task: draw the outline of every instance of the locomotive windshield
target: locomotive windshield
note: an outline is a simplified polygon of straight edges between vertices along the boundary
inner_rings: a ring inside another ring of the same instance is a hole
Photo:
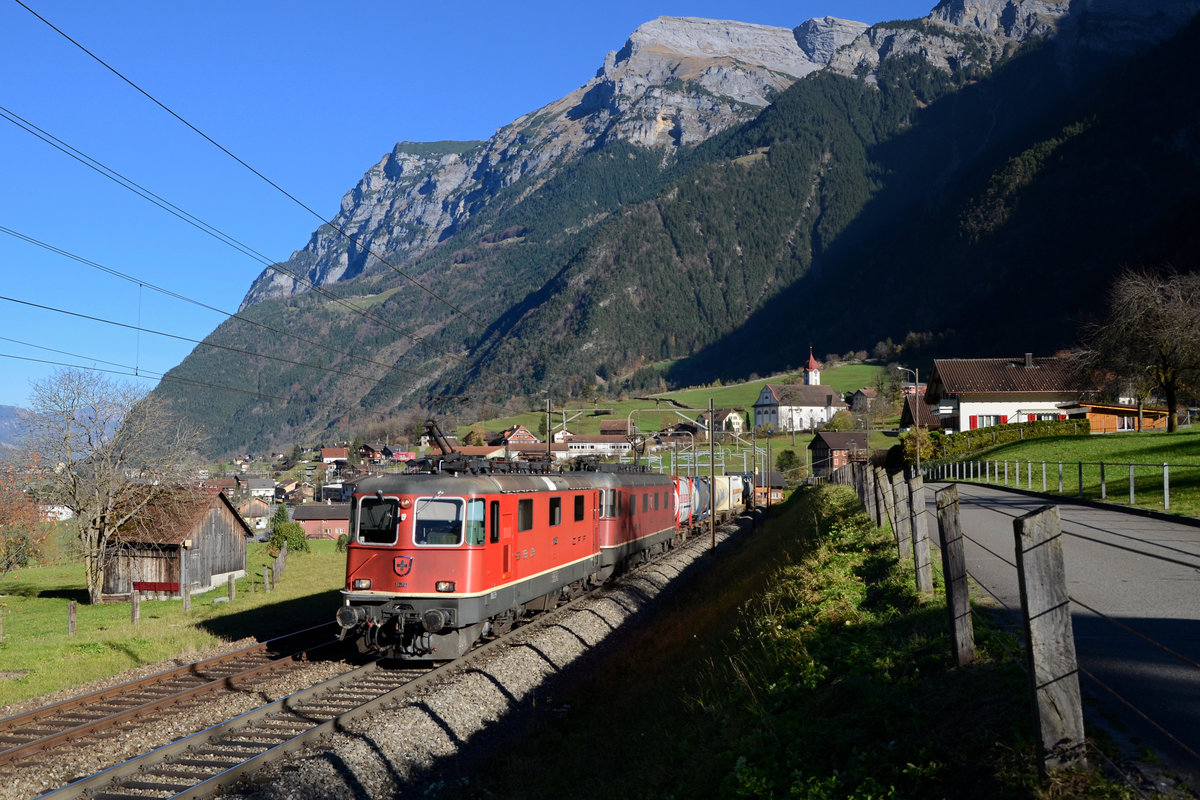
[[[463,538],[464,504],[461,499],[439,498],[425,498],[417,501],[414,529],[414,543],[418,545],[431,545],[452,546],[462,544]]]
[[[397,501],[392,498],[384,499],[367,497],[362,499],[358,515],[357,540],[362,543],[373,544],[395,544],[397,537]]]

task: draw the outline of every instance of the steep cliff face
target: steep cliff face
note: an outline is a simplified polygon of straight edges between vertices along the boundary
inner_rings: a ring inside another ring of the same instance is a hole
[[[663,17],[639,27],[620,51],[609,52],[595,78],[566,97],[521,117],[483,143],[397,144],[343,199],[334,224],[358,244],[325,225],[278,270],[267,269],[256,279],[241,306],[352,278],[376,266],[378,255],[397,265],[423,253],[485,205],[497,192],[526,176],[545,178],[559,165],[605,141],[619,140],[670,149],[692,144],[753,118],[780,91],[822,66],[835,51],[867,28],[865,24],[829,18],[808,21],[794,30],[727,21]]]

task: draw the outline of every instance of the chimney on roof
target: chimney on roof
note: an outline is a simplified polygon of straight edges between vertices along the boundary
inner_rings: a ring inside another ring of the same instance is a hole
[[[1034,366],[1033,361],[1033,354],[1030,352],[1025,352],[1025,368],[1031,368]]]

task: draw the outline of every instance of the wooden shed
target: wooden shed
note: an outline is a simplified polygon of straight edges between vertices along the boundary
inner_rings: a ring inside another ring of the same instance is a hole
[[[200,593],[225,583],[229,576],[242,577],[246,571],[246,545],[254,533],[222,491],[210,489],[182,489],[161,495],[135,521],[123,528],[109,545],[109,556],[104,578],[103,595],[105,599],[126,599],[133,592],[178,596],[185,585],[191,593]]]

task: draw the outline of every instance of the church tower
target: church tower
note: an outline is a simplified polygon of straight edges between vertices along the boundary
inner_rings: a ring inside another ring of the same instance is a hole
[[[811,345],[810,347],[810,356],[805,366],[804,385],[820,385],[820,365],[813,355]]]

